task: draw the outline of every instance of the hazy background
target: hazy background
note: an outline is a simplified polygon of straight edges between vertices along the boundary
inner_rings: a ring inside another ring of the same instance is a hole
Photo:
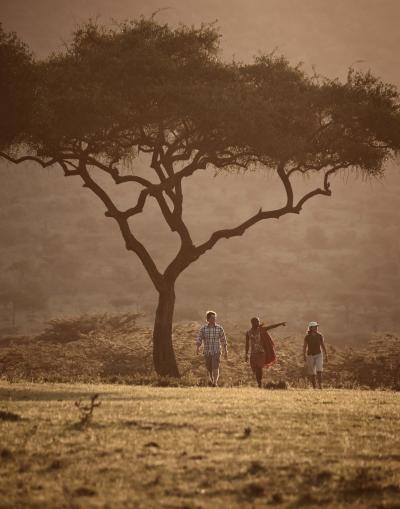
[[[267,321],[288,320],[288,333],[303,331],[308,320],[320,320],[327,339],[342,343],[366,340],[371,332],[400,330],[399,298],[400,212],[399,206],[400,180],[397,162],[391,162],[384,180],[365,182],[345,173],[332,181],[332,198],[319,197],[309,202],[301,214],[259,224],[240,238],[223,241],[188,269],[178,281],[176,319],[198,320],[206,308],[216,308],[221,321],[245,322],[256,313]],[[104,217],[103,206],[82,187],[79,180],[65,179],[57,169],[42,170],[32,165],[15,167],[0,161],[0,325],[4,333],[16,328],[21,332],[36,330],[48,317],[102,311],[146,311],[148,323],[152,321],[156,295],[135,255],[127,253],[115,223]],[[364,70],[370,68],[385,81],[400,85],[399,36],[400,2],[392,0],[351,0],[331,2],[327,0],[146,0],[82,1],[48,0],[0,0],[0,19],[5,30],[15,30],[40,59],[62,48],[74,27],[91,17],[105,23],[151,14],[157,9],[168,7],[157,15],[160,21],[191,24],[216,21],[222,33],[221,45],[224,58],[249,61],[257,54],[274,50],[285,55],[293,64],[302,61],[306,71],[343,78],[351,65]],[[198,240],[205,239],[216,228],[234,225],[262,206],[269,209],[284,199],[281,187],[271,174],[215,176],[211,173],[185,181],[185,216]],[[140,235],[161,266],[165,266],[176,248],[176,238],[164,225],[156,209],[150,206],[139,224]],[[298,182],[300,190],[314,186],[316,182],[310,180]],[[141,160],[134,164],[145,172],[146,160]],[[123,192],[123,200],[129,200],[130,188]]]

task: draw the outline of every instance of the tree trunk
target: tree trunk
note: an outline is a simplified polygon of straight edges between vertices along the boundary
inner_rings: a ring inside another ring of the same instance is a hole
[[[172,323],[174,311],[175,299],[175,293],[173,284],[172,284],[159,293],[159,299],[156,314],[153,335],[153,354],[154,368],[158,374],[163,376],[180,377],[176,361],[172,343]]]

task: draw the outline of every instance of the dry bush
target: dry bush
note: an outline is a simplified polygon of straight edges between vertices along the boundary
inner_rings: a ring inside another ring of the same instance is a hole
[[[89,401],[86,405],[81,401],[75,401],[75,405],[79,412],[80,416],[79,421],[73,425],[74,429],[84,430],[92,421],[94,409],[100,406],[102,403],[98,401],[99,395],[95,394],[89,397]]]
[[[66,342],[77,341],[83,336],[99,331],[131,331],[135,329],[136,319],[142,315],[125,313],[120,315],[101,314],[87,315],[83,315],[76,317],[57,319],[49,321],[47,326],[43,332],[36,339],[63,343]]]
[[[202,355],[195,355],[195,342],[200,322],[177,323],[174,328],[174,345],[182,376],[181,380],[159,378],[153,371],[152,360],[152,332],[150,328],[137,326],[137,314],[104,315],[86,315],[74,318],[53,320],[39,337],[7,338],[0,351],[0,374],[9,381],[24,380],[62,382],[76,382],[129,384],[165,386],[183,386],[206,385],[207,381]],[[359,387],[400,389],[400,340],[397,335],[376,335],[362,348],[344,348],[328,345],[329,361],[326,365],[324,375],[325,384],[334,387],[352,388]],[[287,384],[292,387],[305,387],[307,382],[302,355],[302,337],[280,337],[276,335],[275,340],[278,359],[275,365],[266,372],[265,381],[271,388],[279,384]],[[244,332],[237,324],[227,323],[225,327],[229,342],[229,360],[223,362],[221,368],[221,385],[229,386],[254,385],[254,380],[249,365],[244,362]]]

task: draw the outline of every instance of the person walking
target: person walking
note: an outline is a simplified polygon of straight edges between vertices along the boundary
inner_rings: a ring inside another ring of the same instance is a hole
[[[319,389],[322,389],[322,377],[324,357],[325,355],[325,361],[328,362],[328,357],[323,336],[318,331],[319,323],[313,321],[309,323],[307,333],[304,339],[303,352],[304,359],[306,366],[308,375],[314,389],[317,388],[317,383]]]
[[[224,330],[222,326],[216,323],[216,319],[217,315],[215,311],[208,311],[206,314],[207,323],[200,328],[196,343],[197,347],[197,354],[199,354],[201,345],[203,344],[203,351],[205,362],[209,377],[210,385],[217,387],[218,385],[221,350],[221,346],[224,353],[224,359],[228,358],[227,342]]]
[[[263,367],[267,367],[273,364],[276,360],[276,356],[274,347],[274,343],[268,331],[281,326],[285,326],[287,322],[282,322],[267,326],[262,325],[258,317],[251,318],[251,328],[246,332],[245,355],[245,362],[248,362],[249,358],[249,349],[250,351],[250,365],[252,370],[255,375],[258,387],[262,388]]]

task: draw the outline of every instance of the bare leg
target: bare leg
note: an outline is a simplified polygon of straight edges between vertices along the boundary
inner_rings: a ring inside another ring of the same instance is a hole
[[[259,387],[261,388],[262,384],[262,368],[256,368],[255,373],[256,378],[258,386]]]
[[[212,370],[212,382],[214,386],[216,386],[218,385],[219,373],[219,369],[217,368]]]
[[[322,372],[320,371],[318,371],[317,374],[318,388],[321,389],[322,389]]]
[[[316,375],[310,375],[309,378],[311,382],[314,389],[315,389],[317,385],[316,384]]]
[[[209,378],[209,382],[212,386],[213,384],[213,376],[212,363],[208,361],[206,361],[206,366]]]

